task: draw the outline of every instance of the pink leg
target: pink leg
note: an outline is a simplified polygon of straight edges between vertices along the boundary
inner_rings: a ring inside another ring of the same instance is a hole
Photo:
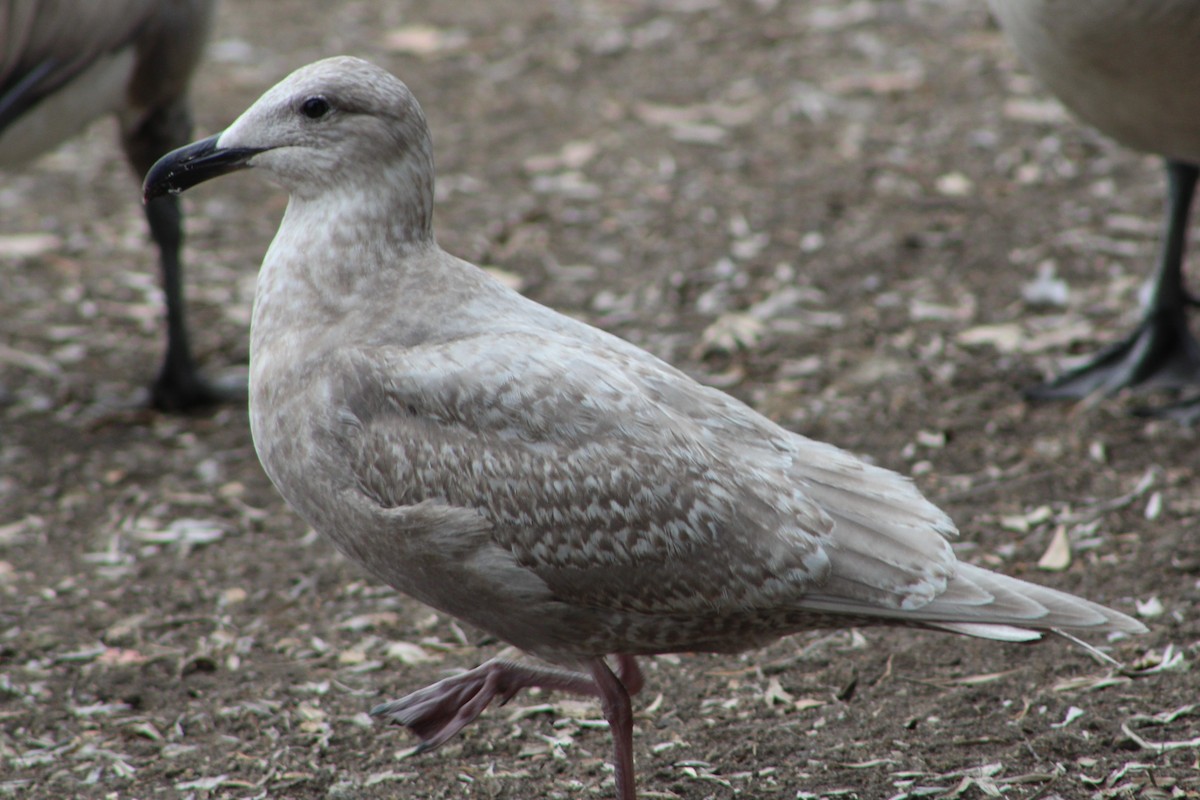
[[[472,670],[453,676],[399,699],[382,704],[371,710],[372,716],[405,726],[421,739],[419,751],[432,750],[443,744],[469,724],[494,700],[506,703],[522,689],[536,687],[599,697],[614,740],[614,763],[618,800],[636,800],[632,740],[632,711],[630,697],[644,686],[644,678],[634,656],[616,655],[619,678],[601,657],[590,661],[591,676],[579,672],[490,660]]]
[[[617,674],[629,695],[634,696],[640,692],[644,685],[644,677],[634,656],[623,654],[619,654],[615,656],[617,663]]]
[[[421,739],[420,751],[431,750],[445,743],[472,721],[496,698],[503,705],[522,689],[535,687],[596,696],[598,692],[596,684],[585,674],[571,671],[525,665],[502,661],[489,661],[470,671],[451,677],[401,698],[378,706],[370,711],[372,716],[405,726]]]
[[[632,711],[630,699],[625,683],[614,674],[601,657],[591,663],[591,672],[600,696],[604,715],[609,724],[614,743],[614,758],[615,778],[618,800],[636,800],[632,739]],[[632,665],[637,677],[628,676],[640,689],[641,675],[632,657],[622,656],[620,660],[622,667],[626,666],[625,658]]]

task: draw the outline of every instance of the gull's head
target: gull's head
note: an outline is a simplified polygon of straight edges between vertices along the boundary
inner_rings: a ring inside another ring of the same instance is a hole
[[[424,115],[408,87],[388,72],[359,58],[333,57],[300,68],[265,93],[224,132],[166,154],[148,171],[143,188],[146,201],[165,194],[176,194],[209,179],[244,168],[258,168],[290,192],[294,198],[313,198],[334,190],[370,192],[372,183],[388,182],[431,203],[433,174],[430,137]]]

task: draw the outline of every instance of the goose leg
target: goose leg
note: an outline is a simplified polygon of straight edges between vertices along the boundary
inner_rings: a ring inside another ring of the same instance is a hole
[[[1184,286],[1183,265],[1190,208],[1200,167],[1168,159],[1166,166],[1168,181],[1167,221],[1163,249],[1149,305],[1141,322],[1126,338],[1103,349],[1087,363],[1026,392],[1027,397],[1035,400],[1083,398],[1096,393],[1107,395],[1128,387],[1177,387],[1200,384],[1200,345],[1189,330],[1187,308],[1195,303]]]
[[[159,251],[167,320],[167,349],[161,369],[152,389],[151,405],[162,411],[183,411],[223,402],[246,401],[247,393],[244,381],[209,382],[200,373],[195,364],[189,343],[185,314],[181,253],[183,238],[182,216],[178,197],[164,196],[146,203],[145,213],[152,237]],[[123,142],[129,161],[139,176],[144,174],[160,156],[187,141],[192,126],[182,99],[153,113],[137,127],[123,135]]]

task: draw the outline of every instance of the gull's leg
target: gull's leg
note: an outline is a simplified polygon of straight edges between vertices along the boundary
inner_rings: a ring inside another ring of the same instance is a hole
[[[636,800],[632,739],[632,711],[629,693],[623,681],[615,675],[602,658],[596,658],[591,665],[592,676],[600,697],[604,715],[609,724],[614,744],[614,759],[615,779],[618,800]],[[623,656],[618,658],[623,667],[626,659],[632,664],[640,684],[641,674],[631,656]]]
[[[499,661],[489,661],[467,672],[450,677],[396,700],[377,706],[370,711],[372,716],[405,726],[421,739],[420,751],[430,750],[442,745],[476,718],[494,699],[505,704],[522,689],[535,687],[593,696],[599,693],[596,685],[588,675],[578,672]]]
[[[494,699],[505,704],[522,689],[534,687],[599,697],[614,741],[615,777],[619,800],[635,800],[632,740],[632,711],[630,696],[643,688],[644,678],[635,658],[628,655],[616,655],[619,677],[608,666],[603,658],[594,658],[590,664],[591,674],[499,661],[489,661],[472,670],[453,676],[399,699],[376,706],[370,713],[377,718],[405,726],[420,739],[419,751],[433,750],[446,742],[476,718]]]
[[[1183,266],[1190,209],[1200,167],[1168,159],[1166,166],[1168,181],[1167,217],[1163,248],[1149,305],[1141,322],[1126,338],[1105,348],[1085,364],[1027,391],[1026,396],[1034,400],[1083,398],[1093,394],[1110,394],[1127,387],[1176,387],[1200,384],[1200,345],[1189,329],[1186,309],[1195,303],[1185,288]]]
[[[644,686],[644,677],[634,656],[618,653],[615,657],[617,664],[617,674],[627,693],[631,696],[638,694]]]

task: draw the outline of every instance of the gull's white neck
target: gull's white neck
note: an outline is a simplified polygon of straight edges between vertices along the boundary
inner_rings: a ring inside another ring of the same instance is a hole
[[[436,246],[432,231],[432,178],[413,159],[403,159],[360,181],[349,175],[318,188],[295,187],[277,233],[268,250],[259,275],[252,327],[314,323],[320,318],[353,313],[355,306],[391,282],[413,257]]]
[[[395,288],[405,281],[407,271],[426,260],[425,254],[436,250],[430,222],[432,183],[414,184],[408,171],[401,169],[369,181],[347,180],[318,192],[293,191],[282,221],[259,272],[251,324],[250,361],[250,391],[251,431],[265,466],[269,462],[260,446],[263,429],[271,423],[271,411],[284,402],[280,397],[311,364],[319,363],[324,354],[351,343],[388,308],[379,298],[395,298],[396,303],[405,302]]]

